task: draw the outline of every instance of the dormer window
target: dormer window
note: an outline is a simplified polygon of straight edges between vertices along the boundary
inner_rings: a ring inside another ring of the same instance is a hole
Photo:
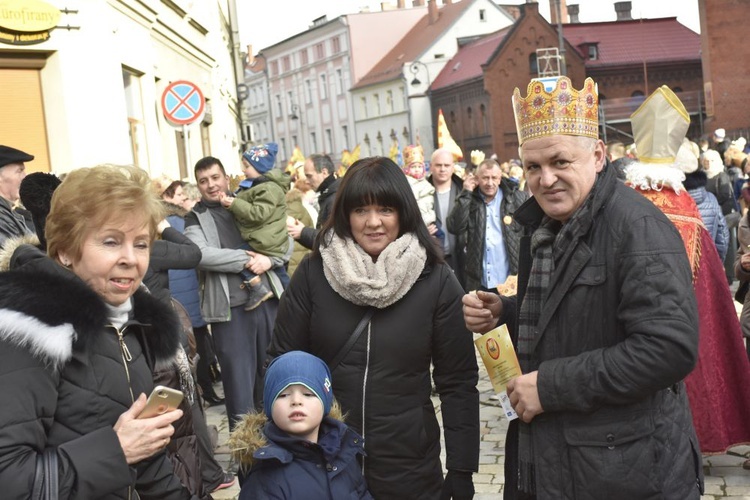
[[[588,47],[588,59],[591,60],[598,60],[599,58],[598,48],[598,44],[589,44]]]

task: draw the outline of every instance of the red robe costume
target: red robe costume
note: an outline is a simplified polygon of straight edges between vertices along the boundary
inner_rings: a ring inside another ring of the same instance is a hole
[[[699,354],[696,366],[685,380],[696,432],[704,455],[721,454],[734,446],[750,443],[750,366],[743,343],[742,334],[730,290],[727,284],[723,265],[712,239],[702,222],[697,206],[691,196],[685,190],[678,194],[672,189],[666,187],[660,191],[636,189],[663,211],[676,226],[684,242],[693,273],[693,280],[699,315]]]

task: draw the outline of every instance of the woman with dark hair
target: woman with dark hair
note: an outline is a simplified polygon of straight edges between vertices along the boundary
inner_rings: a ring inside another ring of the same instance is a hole
[[[291,350],[304,350],[324,359],[331,368],[335,392],[350,426],[365,438],[364,472],[372,495],[381,499],[473,498],[472,472],[478,469],[479,426],[476,361],[471,334],[464,326],[461,306],[462,288],[427,231],[409,184],[398,166],[386,157],[372,157],[353,163],[338,189],[331,214],[319,234],[312,253],[301,262],[282,298],[269,354],[274,357]],[[444,481],[440,459],[440,429],[431,399],[430,363],[434,364],[433,378],[440,397],[446,448],[447,475]]]

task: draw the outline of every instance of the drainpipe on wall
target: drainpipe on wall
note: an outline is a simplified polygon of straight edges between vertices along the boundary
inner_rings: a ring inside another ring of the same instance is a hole
[[[240,146],[240,152],[244,151],[247,142],[250,138],[245,136],[247,129],[246,114],[244,109],[244,105],[238,96],[237,88],[240,83],[244,84],[244,63],[241,55],[239,30],[237,8],[237,4],[236,0],[229,0],[228,4],[231,40],[232,46],[232,60],[234,68],[235,78],[235,92],[234,96],[236,97],[239,126],[239,138],[242,143]]]

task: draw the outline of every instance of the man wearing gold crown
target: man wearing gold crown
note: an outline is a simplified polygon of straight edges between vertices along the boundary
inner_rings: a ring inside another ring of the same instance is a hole
[[[607,164],[605,146],[598,138],[597,85],[589,78],[578,92],[567,77],[561,77],[550,94],[539,81],[531,81],[525,99],[516,88],[513,99],[523,169],[533,196],[513,216],[526,230],[520,244],[518,296],[506,297],[481,292],[463,297],[466,327],[482,333],[506,322],[512,333],[524,375],[510,381],[506,389],[519,419],[511,423],[506,444],[506,499],[698,499],[703,489],[701,457],[682,380],[693,368],[697,360],[698,320],[690,266],[679,233],[666,216],[636,191],[617,180],[616,172]]]
[[[722,261],[693,199],[683,188],[684,176],[680,167],[683,162],[691,162],[696,169],[698,160],[687,143],[682,142],[690,123],[689,116],[679,98],[667,87],[663,86],[654,92],[631,117],[639,161],[627,168],[627,181],[665,213],[679,231],[690,263],[697,302],[700,328],[699,355],[696,367],[685,380],[694,424],[703,454],[724,454],[729,447],[750,442],[750,389],[750,364],[744,352],[741,329],[724,273]]]

